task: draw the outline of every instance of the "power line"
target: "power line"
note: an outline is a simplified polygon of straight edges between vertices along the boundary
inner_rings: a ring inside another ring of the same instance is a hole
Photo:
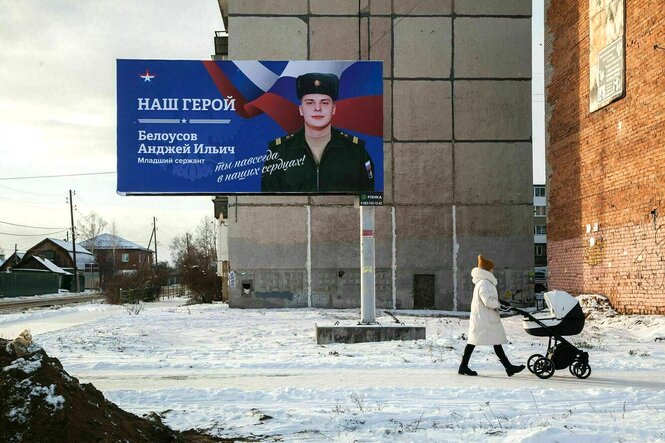
[[[109,172],[83,173],[67,174],[56,175],[34,176],[10,177],[0,177],[0,180],[16,180],[31,179],[54,178],[68,177],[81,176],[106,175],[111,174],[116,174],[116,171],[111,171]]]
[[[51,201],[33,201],[33,199],[30,199],[30,202],[35,204],[26,203],[25,201],[21,200],[15,200],[7,197],[7,195],[1,195],[0,200],[6,201],[20,206],[30,207],[34,208],[43,209],[47,209],[51,210],[53,208],[47,208],[44,206],[54,206],[62,204],[61,199],[57,199],[57,203],[54,199],[48,199]]]
[[[28,194],[42,196],[46,196],[50,197],[57,196],[61,196],[61,193],[40,193],[27,191],[20,189],[16,189],[8,186],[2,185],[0,185],[0,187],[10,190],[14,192],[18,192]]]
[[[53,232],[38,234],[20,234],[8,233],[0,232],[0,235],[4,235],[16,237],[40,237],[57,234],[58,233],[65,232],[68,230],[66,229],[62,230],[61,230]]]
[[[76,198],[78,203],[76,204],[75,205],[74,210],[77,212],[83,213],[79,210],[78,210],[77,206],[80,205],[84,207],[83,209],[87,209],[87,212],[90,214],[94,212],[95,212],[91,205],[86,201],[78,194],[74,194],[74,198]]]
[[[8,222],[0,221],[0,223],[9,225],[14,226],[27,228],[38,229],[63,229],[65,230],[69,228],[53,227],[40,227],[25,225],[12,223]]]

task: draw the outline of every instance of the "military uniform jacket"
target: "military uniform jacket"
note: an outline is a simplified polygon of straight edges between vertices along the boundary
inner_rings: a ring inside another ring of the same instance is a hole
[[[345,133],[335,128],[331,128],[331,139],[326,146],[321,156],[320,164],[318,166],[306,141],[304,127],[294,133],[277,139],[269,143],[267,157],[262,173],[261,192],[324,193],[348,193],[374,191],[374,164],[364,146],[365,141]]]

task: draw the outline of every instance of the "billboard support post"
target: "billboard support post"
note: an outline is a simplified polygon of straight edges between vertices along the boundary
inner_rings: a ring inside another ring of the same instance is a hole
[[[360,234],[361,298],[361,321],[356,325],[348,326],[336,324],[331,326],[316,325],[316,336],[317,344],[371,342],[393,340],[417,340],[426,339],[426,329],[422,326],[409,326],[403,324],[381,325],[376,321],[375,302],[375,206],[380,206],[379,199],[360,194],[359,202]]]
[[[361,324],[376,324],[375,311],[375,212],[375,208],[371,206],[360,206],[360,216],[361,264]]]

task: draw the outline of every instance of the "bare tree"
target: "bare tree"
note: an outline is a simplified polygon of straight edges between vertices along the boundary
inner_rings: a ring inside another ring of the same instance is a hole
[[[108,225],[108,222],[94,212],[92,212],[87,215],[79,219],[76,226],[77,232],[77,241],[85,241],[90,240],[101,234]],[[90,245],[91,247],[90,251],[94,253],[94,245]]]
[[[211,216],[205,216],[197,227],[196,230],[195,245],[204,256],[209,258],[216,261],[216,229],[215,222]]]
[[[215,226],[211,217],[206,216],[196,228],[194,235],[187,233],[173,239],[170,245],[176,268],[180,274],[182,283],[190,290],[192,300],[199,302],[209,302],[220,297],[221,293],[221,282],[216,274],[216,249]]]

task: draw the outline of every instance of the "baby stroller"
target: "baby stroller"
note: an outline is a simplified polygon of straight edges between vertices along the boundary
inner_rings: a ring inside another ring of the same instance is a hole
[[[578,300],[566,292],[562,291],[552,291],[544,293],[544,299],[549,310],[535,315],[518,308],[507,307],[503,301],[504,307],[524,315],[523,327],[527,334],[540,337],[549,336],[548,348],[545,356],[538,354],[531,355],[527,362],[527,368],[539,378],[544,379],[550,378],[556,370],[568,367],[570,372],[579,379],[585,379],[592,373],[588,360],[588,353],[580,350],[562,336],[578,335],[584,329],[585,317]]]

